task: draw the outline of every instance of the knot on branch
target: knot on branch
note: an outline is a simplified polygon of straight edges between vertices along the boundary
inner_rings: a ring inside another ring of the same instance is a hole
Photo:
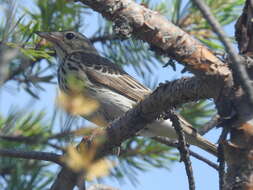
[[[133,27],[132,27],[130,22],[129,21],[126,17],[122,16],[122,17],[115,19],[113,27],[113,29],[117,35],[118,34],[120,37],[127,38],[131,37],[131,35],[133,31]]]
[[[124,9],[126,6],[127,8],[128,3],[125,3],[120,0],[115,0],[110,3],[112,4],[105,4],[108,6],[101,6],[104,8],[103,11],[108,14],[110,15],[114,15],[117,11]]]

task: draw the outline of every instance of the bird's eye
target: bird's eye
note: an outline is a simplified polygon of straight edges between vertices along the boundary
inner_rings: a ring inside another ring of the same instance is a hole
[[[75,34],[73,33],[66,33],[65,35],[66,39],[70,40],[74,38],[75,36]]]

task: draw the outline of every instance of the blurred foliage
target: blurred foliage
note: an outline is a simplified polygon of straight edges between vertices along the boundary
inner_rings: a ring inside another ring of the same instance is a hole
[[[29,190],[33,189],[40,190],[45,190],[53,180],[55,176],[46,164],[42,164],[41,162],[30,160],[14,159],[6,158],[2,158],[0,161],[1,162],[0,171],[1,175],[0,182],[0,188],[6,190]]]
[[[51,135],[51,126],[47,125],[44,120],[45,115],[43,112],[35,113],[32,112],[27,114],[24,110],[19,111],[11,111],[6,118],[1,116],[0,119],[0,131],[1,141],[0,148],[6,148],[14,150],[16,149],[21,150],[29,151],[34,150],[38,151],[43,150],[43,152],[46,148],[45,144],[39,143],[35,143],[36,139]],[[34,160],[10,158],[6,157],[0,157],[0,188],[7,190],[18,190],[22,189],[27,190],[33,189],[40,190],[44,189],[51,183],[54,178],[54,174],[49,170],[50,163],[44,163]],[[22,141],[21,137],[32,137],[31,141],[24,143]],[[1,137],[16,137],[21,140],[5,140]]]
[[[214,104],[210,101],[201,100],[197,102],[184,104],[179,110],[180,114],[181,115],[191,124],[195,127],[197,128],[202,126],[209,120],[211,116],[215,115],[216,111],[215,110]]]
[[[58,105],[68,112],[73,115],[83,115],[87,116],[91,114],[97,110],[99,106],[99,104],[96,100],[92,99],[87,96],[78,94],[71,94],[71,95],[60,92],[59,97],[58,95],[57,101]]]
[[[182,0],[177,0],[179,1],[175,1],[175,12],[173,12],[172,17],[173,22],[177,24],[181,28],[188,32],[189,34],[193,35],[198,38],[201,42],[205,44],[210,48],[214,50],[224,50],[220,43],[217,39],[217,37],[211,29],[211,28],[207,21],[205,20],[200,12],[190,1],[186,3]],[[239,15],[243,4],[245,0],[207,0],[206,3],[211,8],[212,12],[221,25],[225,27],[235,22]]]
[[[72,29],[86,33],[90,27],[94,31],[90,38],[104,38],[93,43],[103,55],[109,58],[118,65],[132,68],[143,81],[147,85],[151,88],[157,86],[156,72],[159,67],[166,64],[170,59],[155,54],[149,50],[149,45],[133,38],[129,39],[120,39],[113,34],[112,24],[98,16],[85,6],[65,0],[22,0],[18,1],[9,0],[7,1],[0,1],[0,5],[3,10],[0,14],[2,19],[0,23],[0,83],[2,91],[8,91],[9,86],[16,88],[10,92],[18,96],[22,89],[34,98],[34,102],[40,101],[40,92],[47,90],[48,84],[55,84],[56,78],[56,61],[51,46],[34,34],[35,31],[50,31]],[[56,132],[67,134],[69,131],[62,131],[59,126],[69,130],[83,125],[83,123],[76,122],[76,118],[65,116],[61,121],[62,116],[56,111],[51,115],[44,116],[49,110],[41,112],[32,111],[30,106],[20,111],[16,110],[18,105],[14,105],[15,110],[8,112],[4,110],[0,117],[0,136],[25,137],[32,138],[33,141],[26,142],[1,140],[0,148],[20,149],[24,150],[51,151],[61,152],[58,148],[67,145],[71,142],[78,142],[77,138],[69,137],[48,139]],[[147,138],[135,137],[122,144],[121,157],[117,158],[111,156],[112,161],[118,159],[119,163],[111,171],[110,177],[119,181],[125,180],[127,176],[132,183],[137,184],[136,173],[144,172],[152,167],[159,168],[169,168],[171,163],[179,158],[177,154],[173,153],[172,149]],[[159,12],[183,29],[197,38],[214,50],[221,49],[220,43],[199,11],[188,0],[158,0],[135,0],[143,5]],[[55,177],[54,164],[35,161],[0,157],[0,188],[9,190],[20,189],[46,189]],[[206,0],[215,15],[224,27],[232,25],[240,12],[241,6],[244,1],[240,0]],[[215,113],[213,103],[209,101],[201,101],[186,104],[178,111],[195,127],[200,127]],[[4,101],[8,101],[8,97],[1,97]],[[52,147],[52,141],[56,145]],[[43,105],[48,106],[46,101]],[[95,24],[96,17],[98,22]]]
[[[129,139],[121,146],[120,157],[118,157],[120,164],[117,168],[117,166],[111,171],[111,175],[116,179],[121,181],[119,182],[124,182],[124,178],[118,178],[127,175],[132,184],[137,185],[138,183],[138,178],[135,178],[139,171],[143,172],[147,171],[151,167],[169,169],[171,165],[174,161],[178,161],[178,154],[172,151],[173,148],[160,144],[155,141],[146,138],[140,137],[134,137],[136,138]]]
[[[88,150],[87,147],[83,144],[85,143],[80,143],[77,149],[73,146],[68,146],[66,154],[62,157],[62,161],[66,163],[69,167],[70,168],[75,171],[78,172],[84,171],[85,172],[86,180],[91,181],[97,178],[101,177],[108,176],[110,170],[114,165],[112,162],[105,158],[97,160],[93,160],[96,153],[96,146],[90,147]]]

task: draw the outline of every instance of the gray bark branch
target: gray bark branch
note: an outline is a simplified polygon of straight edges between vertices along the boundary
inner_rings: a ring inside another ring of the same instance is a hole
[[[215,91],[214,89],[210,88],[210,85],[206,81],[200,80],[195,77],[190,78],[184,78],[180,79],[160,85],[156,90],[133,108],[127,112],[120,118],[112,122],[111,125],[99,133],[107,136],[105,141],[101,146],[97,148],[97,153],[96,157],[97,159],[107,155],[111,153],[112,149],[118,147],[121,143],[129,138],[133,137],[139,130],[143,129],[145,125],[154,120],[162,113],[170,108],[175,107],[187,102],[200,100],[201,99],[216,97],[219,91]],[[71,171],[64,167],[58,175],[56,180],[50,190],[69,190],[73,189],[77,182],[78,174]],[[96,135],[92,140],[94,141],[96,140]],[[98,134],[97,138],[99,138]]]
[[[4,149],[0,149],[0,156],[5,157],[21,158],[26,159],[31,159],[44,161],[48,161],[53,162],[59,165],[63,166],[64,164],[62,163],[60,159],[61,157],[62,156],[54,153],[50,153],[37,151],[28,151],[22,150]]]

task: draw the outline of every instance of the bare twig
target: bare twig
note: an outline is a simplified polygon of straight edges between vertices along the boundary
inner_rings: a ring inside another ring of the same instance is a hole
[[[228,127],[225,126],[223,129],[218,141],[219,143],[218,150],[218,154],[219,170],[219,190],[223,190],[224,189],[225,181],[225,164],[224,149],[223,144],[225,141],[227,137],[228,133]]]
[[[199,154],[190,150],[188,151],[190,151],[190,155],[196,158],[197,159],[198,159],[204,162],[213,168],[217,170],[219,169],[219,166],[216,164],[207,159]]]
[[[170,138],[164,137],[156,136],[158,137],[152,137],[152,139],[158,142],[168,146],[178,148],[179,146],[178,141],[169,139]]]
[[[189,149],[189,152],[191,156],[195,157],[195,158],[200,160],[204,162],[215,169],[218,170],[219,166],[216,164],[207,159],[200,155]],[[179,146],[178,142],[174,141],[171,140],[165,137],[154,137],[153,139],[159,142],[168,146],[169,146],[173,147],[178,148]]]
[[[50,140],[56,139],[60,139],[73,136],[82,136],[90,135],[95,128],[93,127],[87,127],[83,128],[80,128],[75,130],[69,131],[68,130],[54,134],[48,137],[43,137],[41,133],[41,135],[30,136],[16,135],[5,135],[0,133],[0,139],[10,141],[20,142],[25,143],[34,143],[32,144],[40,143],[44,143]]]
[[[30,136],[28,137],[20,135],[18,136],[1,135],[0,134],[0,139],[7,141],[14,142],[24,143],[29,145],[30,144],[46,144],[56,149],[60,150],[64,152],[65,150],[64,148],[52,143],[48,142],[49,139],[48,138],[38,137],[37,135],[35,136]]]
[[[199,9],[205,18],[209,23],[223,44],[230,57],[232,61],[232,68],[234,76],[236,73],[236,78],[238,78],[240,83],[245,91],[248,95],[251,104],[253,105],[253,89],[250,83],[250,78],[249,78],[246,70],[243,64],[241,64],[242,61],[236,52],[222,28],[218,21],[217,20],[212,13],[209,7],[201,0],[192,0]]]
[[[20,142],[25,143],[29,143],[40,142],[40,140],[38,140],[37,136],[32,137],[28,137],[20,135],[16,136],[8,135],[4,135],[0,134],[0,139],[8,141]]]
[[[202,127],[198,129],[198,133],[202,135],[206,134],[208,132],[219,124],[219,120],[220,118],[218,114],[217,114],[213,116],[210,121],[209,121]]]
[[[189,151],[190,155],[199,160],[202,161],[207,164],[213,168],[217,170],[219,169],[219,166],[218,165],[214,163],[202,156],[189,149]],[[171,140],[165,137],[153,137],[152,139],[156,140],[156,141],[166,145],[172,147],[178,148],[179,146],[178,142],[174,141]]]
[[[224,152],[223,145],[221,144],[219,144],[218,149],[218,153],[219,169],[219,190],[223,190],[224,189],[225,179],[225,163]]]
[[[60,161],[61,155],[60,155],[53,153],[44,152],[36,151],[26,151],[22,150],[4,149],[0,149],[0,156],[5,157],[21,158],[26,159],[33,159],[37,160],[48,161],[53,162],[59,165],[63,166],[63,163]]]
[[[195,190],[195,184],[192,167],[190,159],[189,149],[188,149],[183,131],[181,125],[177,116],[177,115],[172,112],[169,113],[169,118],[170,118],[172,122],[176,132],[178,136],[179,146],[178,148],[181,156],[181,161],[182,159],[185,165],[186,172],[188,177],[189,187],[190,190]]]
[[[79,178],[77,185],[78,186],[78,190],[86,190],[86,186],[84,177],[81,175]]]

